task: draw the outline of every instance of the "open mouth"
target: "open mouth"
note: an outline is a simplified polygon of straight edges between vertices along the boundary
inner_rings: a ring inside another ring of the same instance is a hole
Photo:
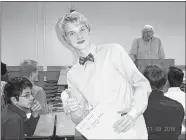
[[[81,44],[85,42],[85,40],[84,40],[77,42],[77,44]]]

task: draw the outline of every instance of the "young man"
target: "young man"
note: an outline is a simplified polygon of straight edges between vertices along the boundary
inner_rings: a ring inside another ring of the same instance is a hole
[[[37,67],[38,63],[37,62],[33,60],[27,59],[28,60],[23,60],[20,65],[20,72],[21,76],[28,78],[32,84],[33,85],[32,92],[33,97],[41,104],[42,108],[41,113],[46,111],[45,110],[47,105],[46,94],[42,87],[37,86],[36,87],[35,82],[38,76],[38,65]]]
[[[72,120],[77,124],[87,115],[87,113],[99,103],[103,102],[106,103],[112,107],[120,114],[127,114],[120,116],[122,117],[113,124],[113,130],[125,136],[124,132],[132,128],[135,128],[136,135],[130,136],[126,136],[128,139],[133,138],[142,139],[147,138],[147,132],[145,122],[142,114],[145,110],[147,106],[148,101],[148,97],[151,91],[150,85],[148,81],[138,70],[122,46],[115,44],[96,45],[92,44],[90,37],[90,27],[86,18],[80,12],[75,11],[65,15],[59,22],[59,28],[64,38],[69,45],[76,51],[79,56],[79,59],[75,65],[68,71],[67,76],[68,88],[70,92],[70,99],[68,99],[67,105],[70,112]],[[99,139],[99,135],[97,138]]]
[[[165,93],[165,96],[177,101],[181,103],[184,109],[184,113],[185,111],[185,95],[186,93],[182,91],[181,91],[180,87],[183,82],[183,80],[184,74],[182,70],[174,66],[170,66],[172,67],[169,67],[168,76],[168,80],[170,87],[168,90],[169,91]],[[182,132],[185,132],[185,122],[183,122]],[[185,117],[184,118],[185,120]]]
[[[39,118],[38,112],[41,108],[41,107],[38,101],[34,100],[36,101],[32,100],[34,99],[31,93],[32,85],[32,84],[27,78],[21,77],[17,77],[10,79],[10,80],[5,86],[4,92],[5,96],[5,99],[8,105],[5,108],[3,114],[2,112],[1,121],[1,139],[4,140],[24,140],[25,138],[25,134],[29,135],[27,136],[33,135],[37,125]],[[27,119],[26,114],[26,113],[30,112],[31,110],[31,115],[30,119]]]
[[[183,120],[184,112],[183,106],[180,103],[165,96],[161,90],[162,90],[167,80],[167,77],[165,71],[159,67],[155,65],[153,65],[147,67],[144,72],[145,77],[149,80],[150,83],[153,90],[149,97],[148,106],[144,114],[145,119],[148,132],[148,139],[151,140],[159,140],[157,139],[166,140],[178,140],[178,138],[181,132],[181,125]]]

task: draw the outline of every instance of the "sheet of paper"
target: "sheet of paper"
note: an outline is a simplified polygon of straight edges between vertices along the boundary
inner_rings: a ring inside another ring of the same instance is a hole
[[[114,133],[113,124],[122,116],[116,112],[117,111],[112,110],[110,106],[105,104],[99,104],[76,126],[76,129],[84,136],[88,139],[127,139],[136,138],[136,132],[134,128],[131,129],[124,133],[121,133],[119,134],[115,132]]]
[[[75,125],[72,121],[70,116],[65,114],[64,112],[59,112],[54,114],[58,115],[57,116],[56,132],[56,135],[59,136],[74,136],[75,134]]]
[[[36,129],[34,133],[34,136],[51,136],[53,135],[54,123],[55,114],[53,113],[49,114],[46,114],[40,115],[40,118],[37,125]]]

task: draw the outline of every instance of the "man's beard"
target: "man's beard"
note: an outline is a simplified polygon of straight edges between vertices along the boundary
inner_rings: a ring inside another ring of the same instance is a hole
[[[144,41],[148,41],[152,39],[152,37],[145,37],[143,36]]]

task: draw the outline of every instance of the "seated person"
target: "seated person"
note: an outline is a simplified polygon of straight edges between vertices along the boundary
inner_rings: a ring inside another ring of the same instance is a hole
[[[184,74],[182,70],[176,67],[172,66],[170,68],[169,66],[168,76],[168,80],[170,87],[168,90],[169,91],[165,93],[165,96],[177,101],[182,104],[184,108],[184,113],[185,111],[185,95],[186,93],[180,90],[182,89],[180,89],[182,82],[183,84],[183,80]],[[182,128],[182,132],[186,132],[184,131],[183,131],[185,124],[184,122],[183,124],[184,126]]]
[[[9,76],[9,74],[7,70],[6,63],[5,65],[2,61],[1,64],[1,95],[4,87],[4,86],[8,80]]]
[[[148,79],[150,83],[152,88],[152,92],[149,97],[148,104],[146,111],[144,112],[144,116],[148,132],[148,139],[151,140],[161,139],[164,140],[178,140],[178,138],[181,132],[181,125],[183,120],[184,114],[184,109],[182,105],[178,102],[165,96],[164,95],[162,91],[161,91],[167,80],[167,76],[163,69],[157,66],[153,65],[151,66],[147,66],[144,72],[144,76]]]
[[[37,69],[38,65],[37,62],[33,60],[29,60],[29,59],[27,60],[23,60],[20,65],[20,72],[21,76],[25,77],[29,79],[33,86],[32,91],[32,96],[41,104],[42,108],[42,111],[41,109],[40,113],[45,112],[46,107],[47,105],[46,94],[42,87],[40,87],[36,86],[34,82],[35,82],[38,76],[38,67]]]
[[[3,92],[4,88],[5,85],[8,80],[9,76],[9,74],[7,70],[6,63],[5,65],[2,61],[1,64],[1,111],[2,111],[6,104],[5,104]]]
[[[1,139],[4,140],[24,140],[25,138],[25,133],[29,136],[33,135],[36,128],[36,126],[40,117],[39,118],[38,112],[41,108],[41,107],[38,101],[34,100],[34,99],[31,93],[32,85],[32,84],[27,78],[21,77],[17,77],[10,79],[10,80],[5,86],[4,91],[5,99],[8,105],[4,108],[4,112],[1,117]],[[31,111],[32,116],[31,114],[30,120],[26,118],[26,113]]]

